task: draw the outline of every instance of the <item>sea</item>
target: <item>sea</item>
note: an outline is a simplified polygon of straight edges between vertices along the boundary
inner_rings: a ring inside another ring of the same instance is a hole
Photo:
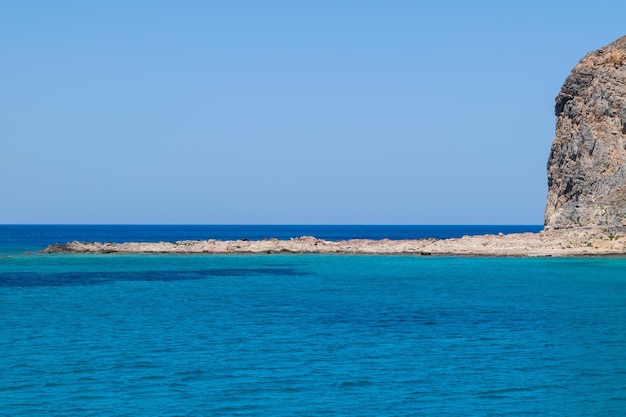
[[[173,241],[189,239],[285,239],[306,235],[332,240],[352,238],[389,239],[423,238],[538,231],[542,226],[318,226],[222,225],[218,226],[0,225],[0,416],[626,416],[626,258],[478,258],[395,255],[198,255],[40,254],[47,245],[72,241]]]

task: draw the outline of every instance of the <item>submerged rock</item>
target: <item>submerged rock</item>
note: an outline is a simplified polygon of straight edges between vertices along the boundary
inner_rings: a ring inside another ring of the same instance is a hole
[[[555,110],[556,120],[556,136],[553,142],[547,166],[548,176],[548,194],[544,220],[546,229],[588,228],[605,230],[611,232],[623,232],[626,224],[626,36],[583,57],[570,73],[556,98]]]

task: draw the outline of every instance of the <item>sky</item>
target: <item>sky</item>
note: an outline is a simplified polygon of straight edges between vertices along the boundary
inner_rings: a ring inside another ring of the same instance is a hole
[[[624,1],[474,1],[342,0],[324,1],[158,1],[0,1],[0,224],[542,224],[547,190],[546,163],[555,128],[554,99],[569,72],[584,55],[626,34]]]

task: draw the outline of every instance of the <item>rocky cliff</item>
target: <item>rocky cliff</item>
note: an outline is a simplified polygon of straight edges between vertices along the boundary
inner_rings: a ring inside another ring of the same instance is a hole
[[[548,194],[545,215],[545,229],[598,228],[613,232],[623,231],[626,224],[626,36],[606,46],[588,54],[573,68],[556,98],[555,113],[557,117],[556,128],[556,137],[553,142],[547,165],[548,175]]]

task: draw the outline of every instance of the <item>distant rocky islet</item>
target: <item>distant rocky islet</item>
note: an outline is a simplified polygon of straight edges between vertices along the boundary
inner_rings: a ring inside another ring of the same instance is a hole
[[[468,236],[459,239],[367,240],[326,241],[312,237],[301,237],[288,240],[268,239],[257,241],[220,241],[216,240],[149,243],[137,242],[116,243],[78,242],[51,245],[42,252],[49,253],[311,253],[334,254],[396,254],[477,256],[624,256],[626,252],[626,36],[584,56],[567,77],[555,100],[556,131],[547,164],[548,191],[543,232],[503,235]]]

